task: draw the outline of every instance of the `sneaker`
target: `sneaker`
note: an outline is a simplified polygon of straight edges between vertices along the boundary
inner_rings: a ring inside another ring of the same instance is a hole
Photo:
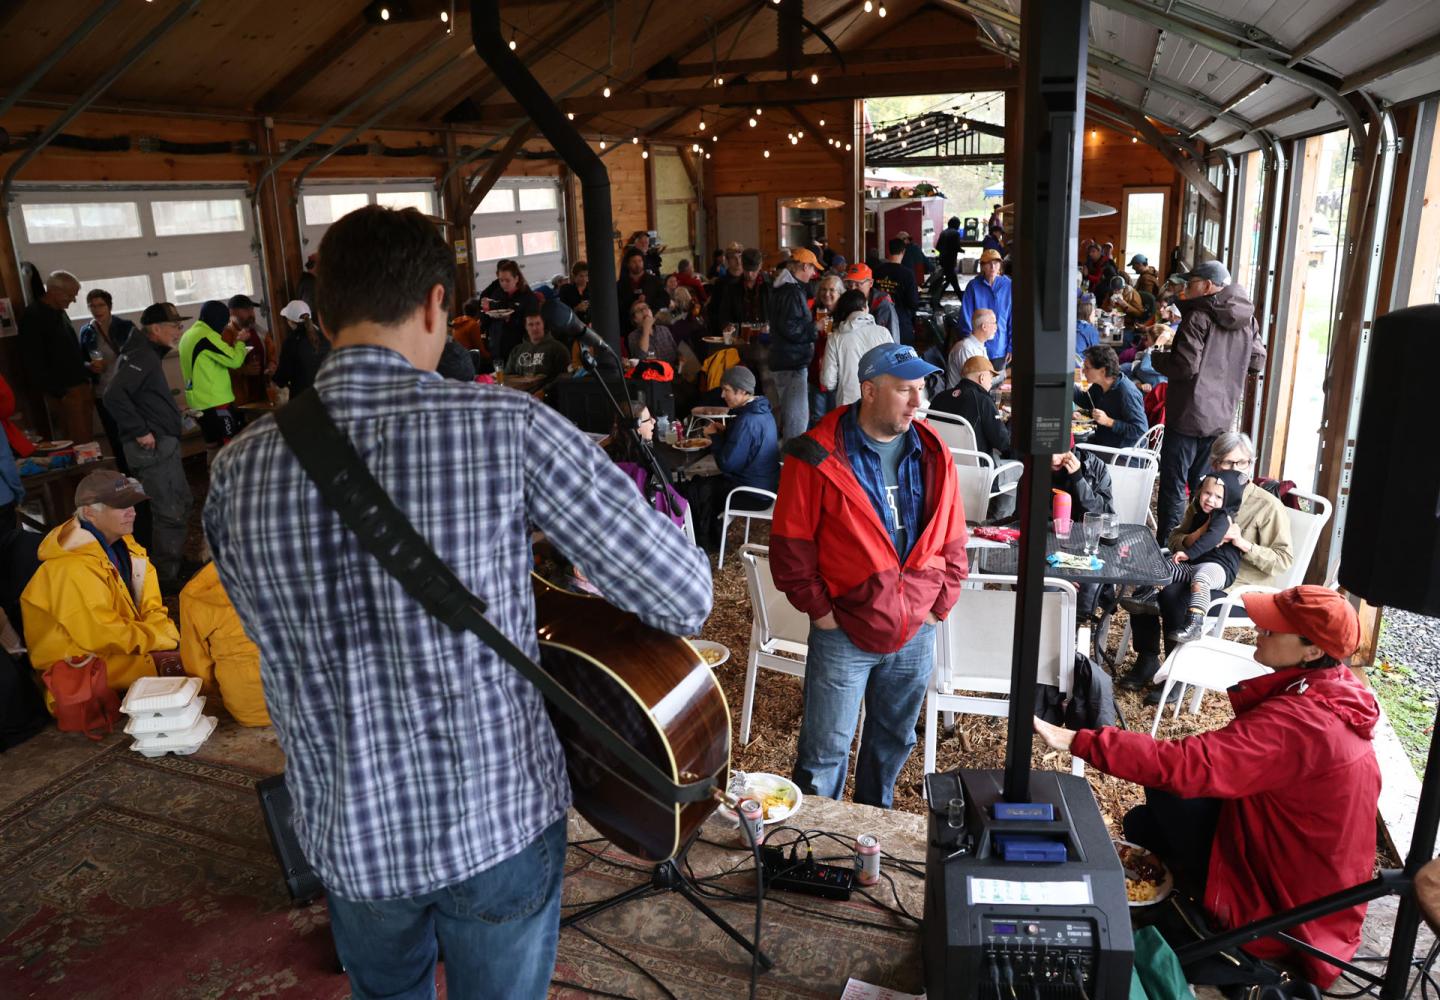
[[[1191,610],[1188,615],[1184,627],[1166,633],[1167,648],[1172,648],[1176,645],[1190,642],[1200,638],[1204,630],[1204,613],[1197,610]]]
[[[1161,704],[1162,687],[1153,687],[1144,696],[1145,705],[1157,706]],[[1171,687],[1168,695],[1165,699],[1166,706],[1178,702],[1180,696],[1181,686],[1177,684]]]
[[[1153,587],[1141,587],[1128,596],[1120,598],[1119,605],[1131,614],[1156,615],[1161,614],[1158,602],[1158,590]]]
[[[1137,659],[1132,669],[1118,678],[1115,682],[1115,686],[1125,690],[1138,691],[1143,689],[1150,683],[1160,666],[1159,656],[1152,654],[1141,654]]]

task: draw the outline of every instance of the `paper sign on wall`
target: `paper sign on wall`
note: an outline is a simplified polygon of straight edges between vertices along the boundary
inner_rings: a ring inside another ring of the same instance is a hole
[[[466,264],[469,260],[469,247],[468,240],[462,239],[454,240],[455,256],[456,264]]]

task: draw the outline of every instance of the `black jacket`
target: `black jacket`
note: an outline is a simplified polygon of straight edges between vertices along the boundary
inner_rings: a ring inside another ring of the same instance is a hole
[[[875,287],[884,290],[892,299],[895,305],[899,322],[902,343],[913,343],[914,315],[920,304],[918,287],[913,270],[899,263],[887,261],[880,262],[873,269]]]
[[[622,274],[617,283],[617,297],[620,324],[619,328],[622,333],[628,333],[634,326],[631,319],[630,311],[633,304],[638,299],[637,290],[633,287],[629,274]],[[644,300],[655,314],[668,307],[669,297],[665,290],[663,280],[646,271],[642,276],[638,291],[644,294]]]
[[[711,336],[719,335],[727,324],[739,325],[745,322],[768,322],[768,305],[772,290],[771,281],[761,271],[752,289],[745,288],[743,274],[722,278],[712,293],[707,314],[707,328]]]
[[[1001,419],[992,397],[978,383],[963,377],[956,388],[944,392],[935,397],[931,404],[931,409],[960,416],[969,422],[975,433],[977,450],[990,454],[997,452],[1006,457],[1010,455],[1011,441],[1009,428]]]
[[[1072,520],[1080,521],[1086,513],[1114,513],[1112,485],[1108,470],[1103,460],[1093,453],[1081,449],[1074,452],[1081,465],[1080,469],[1072,475],[1063,468],[1051,474],[1054,487],[1069,493],[1072,499]]]
[[[121,441],[133,441],[147,434],[179,438],[182,428],[181,415],[164,374],[161,360],[170,348],[151,342],[139,329],[127,341],[126,348],[116,359],[116,372],[102,399],[116,422]]]
[[[311,387],[320,367],[330,350],[330,343],[322,334],[318,339],[318,347],[313,343],[302,326],[292,331],[286,338],[281,348],[278,364],[272,379],[277,386],[289,389],[292,394],[297,394]]]
[[[50,396],[59,397],[71,388],[89,381],[91,373],[76,332],[66,314],[42,301],[34,301],[25,311],[19,323],[18,336],[22,363],[32,385]]]
[[[944,268],[951,271],[955,270],[957,259],[962,252],[960,231],[955,228],[946,228],[938,238],[936,244],[940,264]]]
[[[788,371],[807,368],[813,356],[817,334],[814,321],[807,304],[806,289],[787,269],[778,273],[769,295],[767,317],[770,333],[769,365],[773,371]]]

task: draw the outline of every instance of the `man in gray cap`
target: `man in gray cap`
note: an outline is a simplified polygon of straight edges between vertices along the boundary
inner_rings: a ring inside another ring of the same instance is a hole
[[[723,491],[726,496],[737,487],[744,486],[774,493],[778,489],[779,469],[779,452],[777,428],[768,398],[756,395],[756,378],[749,368],[737,365],[727,370],[721,378],[721,397],[731,412],[731,419],[726,423],[712,421],[701,432],[716,439],[713,457],[724,478]],[[758,494],[746,493],[737,496],[732,506],[737,509],[760,510],[770,506],[770,500]]]
[[[794,606],[811,617],[802,719],[793,778],[804,792],[839,799],[843,795],[857,719],[863,702],[865,721],[855,776],[855,802],[890,808],[895,783],[916,742],[915,722],[932,678],[936,626],[950,613],[967,571],[965,518],[951,453],[937,433],[917,417],[926,377],[940,369],[919,357],[912,346],[888,344],[869,349],[860,360],[861,401],[829,412],[812,430],[787,442],[771,533],[771,569],[775,583]]]
[[[1181,518],[1186,504],[1186,486],[1193,495],[1207,466],[1209,449],[1215,437],[1231,429],[1248,373],[1262,371],[1267,352],[1261,342],[1253,304],[1244,289],[1232,280],[1228,270],[1219,261],[1206,261],[1184,275],[1186,285],[1178,303],[1182,318],[1170,350],[1153,350],[1151,357],[1154,368],[1169,379],[1166,402],[1166,431],[1160,458],[1157,537],[1163,546]]]
[[[193,499],[180,456],[181,416],[162,368],[162,358],[176,346],[190,317],[180,315],[174,305],[167,302],[150,305],[140,316],[142,336],[130,338],[116,361],[116,372],[103,399],[116,421],[128,466],[143,485],[150,500],[153,527],[149,543],[164,592],[176,592],[181,582],[181,561]]]

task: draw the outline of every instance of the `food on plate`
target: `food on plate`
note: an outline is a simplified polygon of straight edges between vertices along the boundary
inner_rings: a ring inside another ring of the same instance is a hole
[[[697,437],[695,438],[688,438],[681,441],[679,446],[683,448],[700,448],[710,445],[710,440],[705,437]]]
[[[708,665],[715,666],[722,662],[725,658],[725,652],[719,649],[712,647],[705,647],[700,650],[701,655]]]
[[[789,815],[796,803],[794,792],[789,786],[782,786],[763,793],[757,796],[761,804],[764,818],[768,820],[779,819]]]
[[[1152,902],[1156,899],[1166,878],[1166,871],[1163,865],[1153,853],[1141,847],[1117,843],[1115,847],[1125,872],[1127,899],[1131,902]]]

